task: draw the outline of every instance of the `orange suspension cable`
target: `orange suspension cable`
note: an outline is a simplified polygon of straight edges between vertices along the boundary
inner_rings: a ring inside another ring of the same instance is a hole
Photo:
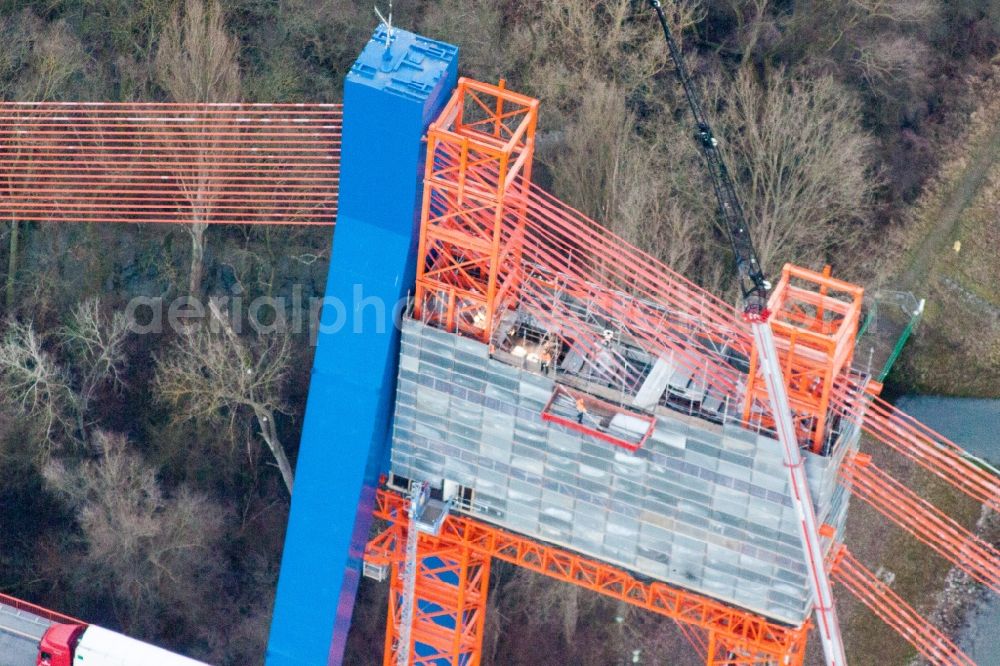
[[[19,221],[313,224],[335,223],[340,154],[341,106],[325,104],[278,104],[30,103],[0,102],[0,215]]]
[[[995,592],[1000,592],[1000,551],[971,533],[870,462],[866,455],[859,455],[846,459],[840,470],[841,476],[853,494],[866,502],[906,531]]]
[[[844,545],[834,555],[830,572],[831,578],[839,583],[880,618],[895,630],[925,658],[932,663],[944,666],[975,666],[974,662],[942,632],[928,622],[884,583],[857,561]]]

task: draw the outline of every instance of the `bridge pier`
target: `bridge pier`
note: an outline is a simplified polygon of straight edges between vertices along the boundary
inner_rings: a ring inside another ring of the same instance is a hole
[[[378,28],[345,79],[338,217],[310,386],[266,660],[267,666],[308,666],[341,664],[372,513],[377,476],[388,467],[388,445],[399,354],[399,333],[392,314],[413,285],[424,155],[423,134],[449,97],[457,79],[457,48],[396,29],[387,50],[385,27]]]

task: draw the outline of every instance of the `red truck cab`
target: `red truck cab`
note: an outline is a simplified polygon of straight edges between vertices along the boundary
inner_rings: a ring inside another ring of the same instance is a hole
[[[72,666],[74,649],[81,636],[86,629],[86,625],[72,624],[53,624],[45,633],[40,643],[36,666]]]

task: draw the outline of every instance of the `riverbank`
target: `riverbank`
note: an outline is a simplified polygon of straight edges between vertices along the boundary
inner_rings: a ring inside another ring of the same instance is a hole
[[[939,593],[934,611],[929,618],[934,624],[956,639],[962,649],[978,664],[987,664],[995,661],[1000,653],[1000,596],[990,593],[972,581],[961,571],[954,569],[948,575],[946,588]],[[1000,400],[966,399],[932,396],[904,396],[897,401],[900,408],[916,416],[924,423],[949,437],[970,453],[996,466],[1000,461],[1000,444],[995,437],[996,427],[1000,422]],[[976,527],[976,533],[988,543],[1000,543],[1000,515],[984,508]]]
[[[937,593],[933,610],[928,617],[929,621],[953,639],[976,664],[985,665],[995,663],[1000,652],[1000,633],[996,632],[1000,624],[1000,598],[974,581],[962,571],[952,567],[947,576],[945,588]],[[977,523],[975,532],[985,541],[996,544],[1000,537],[1000,516],[984,507],[982,519]],[[914,660],[911,665],[916,666],[920,661]]]
[[[988,664],[990,660],[995,660],[1000,652],[1000,634],[997,629],[1000,625],[1000,596],[987,594],[983,594],[983,602],[973,611],[967,615],[966,624],[962,631],[960,639],[960,646],[977,664]]]
[[[847,542],[853,553],[920,613],[962,646],[977,663],[989,664],[1000,650],[996,643],[1000,638],[994,628],[975,623],[981,616],[986,622],[999,612],[996,595],[984,594],[984,589],[917,540],[893,525],[864,503],[854,500],[848,524]],[[934,396],[902,396],[895,401],[898,407],[951,439],[974,455],[995,463],[1000,459],[1000,446],[991,435],[1000,414],[1000,401],[977,400]],[[977,532],[985,541],[1000,542],[1000,518],[931,475],[877,443],[863,440],[863,451],[872,454],[876,464],[964,526]],[[853,663],[860,666],[917,663],[914,650],[888,626],[874,619],[869,611],[853,600],[841,595],[837,601],[843,612],[844,634]]]

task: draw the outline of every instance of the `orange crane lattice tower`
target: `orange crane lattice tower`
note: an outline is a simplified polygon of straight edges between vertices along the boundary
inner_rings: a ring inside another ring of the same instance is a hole
[[[500,311],[516,291],[524,231],[522,208],[531,174],[538,101],[505,89],[503,85],[495,86],[461,78],[456,91],[439,118],[429,127],[421,231],[419,240],[415,314],[449,331],[457,331],[487,342]]]
[[[789,403],[800,444],[807,444],[814,453],[821,453],[830,431],[828,425],[835,382],[844,370],[849,369],[853,355],[863,296],[863,288],[831,277],[828,269],[822,274],[786,263],[780,279],[770,298],[771,324],[787,389]],[[743,418],[746,423],[761,421],[769,426],[774,423],[769,414],[767,388],[758,371],[760,357],[758,348],[753,345]]]

